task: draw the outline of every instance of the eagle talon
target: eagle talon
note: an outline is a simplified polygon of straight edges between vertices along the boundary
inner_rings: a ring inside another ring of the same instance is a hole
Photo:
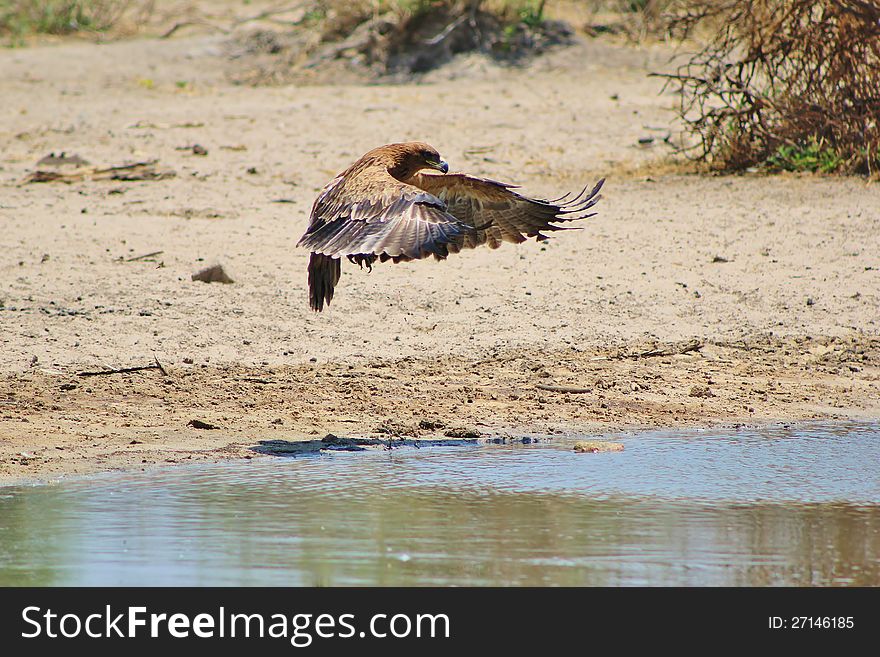
[[[358,265],[362,270],[365,265],[370,273],[372,270],[372,264],[375,260],[377,256],[370,254],[354,254],[352,255],[346,255],[347,259],[353,264]]]

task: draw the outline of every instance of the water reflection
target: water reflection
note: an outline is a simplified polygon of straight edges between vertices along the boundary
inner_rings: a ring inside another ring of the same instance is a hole
[[[577,456],[560,446],[402,450],[391,453],[341,454],[302,459],[279,459],[103,476],[49,486],[7,489],[0,494],[0,584],[393,585],[459,584],[543,585],[880,585],[880,484],[876,470],[880,448],[880,427],[849,427],[847,431],[816,429],[805,435],[672,435],[624,438],[624,453]]]

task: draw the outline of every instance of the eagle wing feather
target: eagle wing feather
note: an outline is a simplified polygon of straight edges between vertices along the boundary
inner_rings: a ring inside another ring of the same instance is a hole
[[[566,200],[567,195],[554,201],[548,201],[527,197],[513,191],[513,186],[495,181],[462,174],[437,175],[418,173],[409,181],[415,186],[435,196],[446,204],[447,211],[461,222],[474,228],[474,232],[466,234],[463,246],[473,248],[484,244],[496,249],[502,242],[521,243],[531,236],[541,240],[546,239],[544,232],[572,229],[576,227],[556,225],[593,216],[589,211],[600,199],[599,192],[605,180],[601,180],[588,192],[586,187],[576,196]]]
[[[445,203],[429,192],[399,181],[384,172],[363,171],[358,177],[349,179],[341,175],[329,183],[313,206],[309,228],[297,244],[313,252],[335,258],[357,254],[420,259],[433,255],[440,258],[447,257],[449,244],[461,248],[468,239],[473,240],[474,229],[447,212]]]

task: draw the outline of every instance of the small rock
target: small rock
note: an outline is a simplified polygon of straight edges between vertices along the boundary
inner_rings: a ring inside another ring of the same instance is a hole
[[[693,385],[689,392],[689,397],[707,398],[715,396],[709,386],[703,385]]]
[[[207,156],[208,152],[206,148],[199,144],[194,144],[192,147],[192,151],[194,155],[203,156]]]
[[[728,259],[722,256],[718,255],[714,256],[711,262],[714,263],[728,263],[729,261]]]
[[[811,306],[815,305],[815,301],[812,297],[808,297],[806,300],[806,304],[807,306]]]
[[[215,425],[197,419],[193,419],[188,422],[188,426],[198,429],[207,430],[215,430],[220,428]]]
[[[619,452],[624,450],[624,445],[620,443],[616,443],[607,441],[580,441],[574,444],[574,452],[579,453]]]
[[[432,431],[443,428],[445,425],[442,421],[436,420],[430,420],[424,419],[419,421],[418,427],[423,430]]]
[[[227,274],[222,266],[217,264],[201,270],[191,275],[192,281],[201,281],[207,283],[220,282],[218,283],[230,284],[234,282]]]

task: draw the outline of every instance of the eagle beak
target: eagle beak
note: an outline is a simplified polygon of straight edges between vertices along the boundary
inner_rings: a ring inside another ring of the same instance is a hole
[[[438,170],[444,174],[448,172],[449,168],[448,163],[445,161],[441,160],[437,162],[428,162],[429,166]]]

